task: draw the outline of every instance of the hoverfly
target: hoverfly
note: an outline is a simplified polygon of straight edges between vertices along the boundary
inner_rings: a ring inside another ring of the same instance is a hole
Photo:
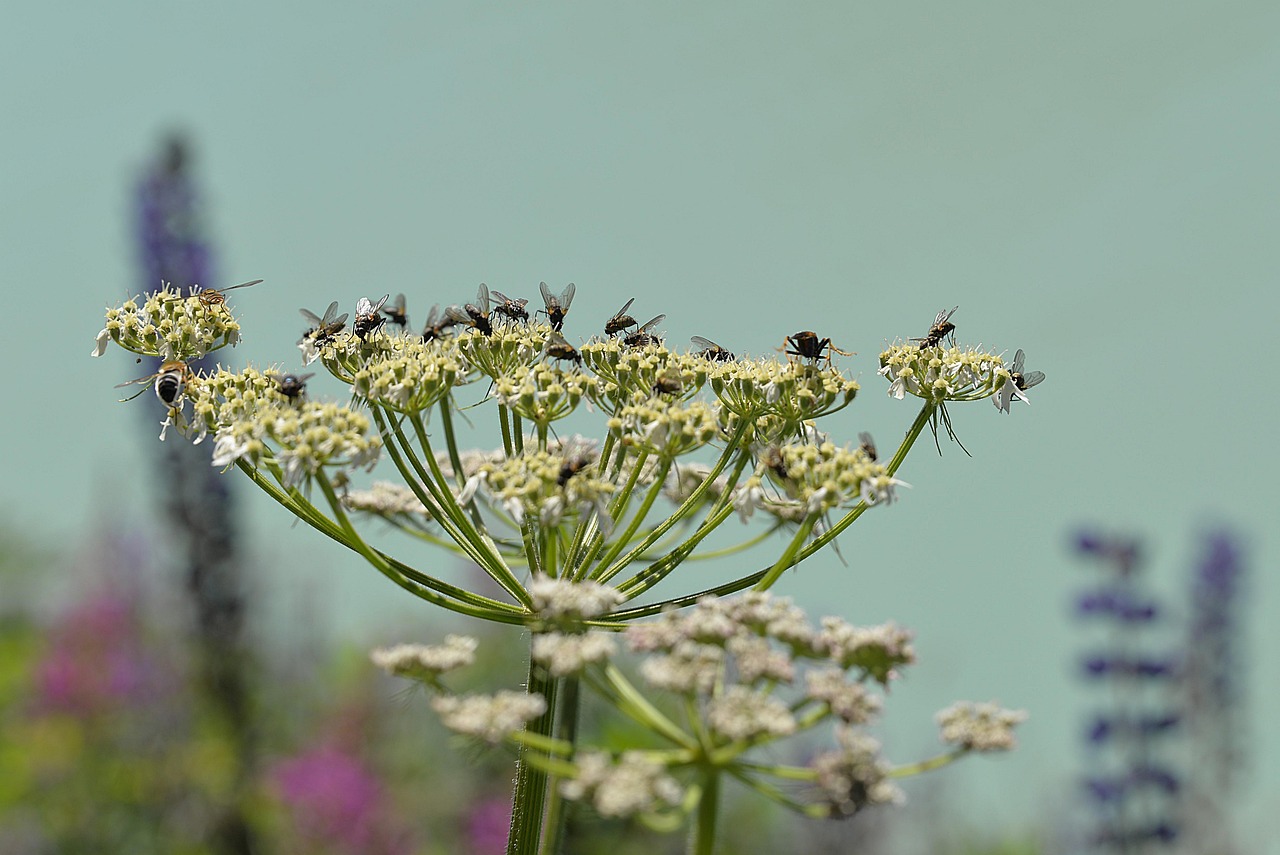
[[[132,385],[149,383],[153,380],[156,395],[163,404],[171,409],[180,403],[187,384],[194,379],[194,375],[187,363],[180,360],[169,360],[162,363],[156,373],[117,385],[116,389]],[[134,400],[146,390],[142,389],[137,394],[122,400],[129,401]]]
[[[433,305],[429,314],[422,333],[423,342],[429,342],[442,336],[443,332],[457,322],[447,315],[439,316],[439,305]]]
[[[226,302],[225,293],[229,291],[252,286],[260,283],[265,280],[259,279],[221,289],[206,288],[193,292],[193,296],[206,308],[222,307],[223,311],[230,311],[225,309]]]
[[[489,317],[489,299],[490,295],[486,284],[480,283],[475,304],[468,303],[464,307],[452,306],[446,309],[446,316],[456,323],[461,323],[478,330],[486,336],[492,335],[492,327]]]
[[[381,314],[389,321],[397,325],[403,330],[408,326],[405,295],[400,292],[392,304],[381,309]]]
[[[605,334],[609,336],[613,336],[629,327],[636,326],[637,322],[634,318],[627,314],[628,310],[633,303],[635,298],[631,298],[605,323],[604,330]]]
[[[855,354],[841,350],[832,343],[830,338],[819,338],[815,332],[806,330],[798,332],[785,338],[781,349],[787,356],[795,356],[816,362],[824,357],[829,367],[832,365],[831,352],[847,356]]]
[[[361,297],[357,302],[355,317],[352,324],[355,335],[363,341],[371,334],[381,328],[384,324],[386,319],[379,313],[388,300],[389,295],[385,295],[375,304],[366,297]]]
[[[558,297],[552,294],[546,282],[540,282],[539,286],[544,302],[545,310],[538,310],[547,315],[549,324],[556,331],[561,331],[566,316],[574,297],[576,286],[570,282]]]
[[[528,299],[518,299],[509,297],[494,289],[491,293],[497,304],[491,309],[494,313],[503,315],[514,322],[528,322],[529,316],[526,307],[528,303]]]
[[[938,313],[933,324],[925,337],[910,339],[919,342],[919,349],[938,346],[946,337],[954,332],[956,326],[948,320],[958,308],[958,306],[950,310],[943,310]]]
[[[309,373],[299,375],[291,374],[280,374],[272,372],[265,375],[274,381],[278,392],[283,395],[291,401],[297,401],[304,396],[306,381],[316,375]]]
[[[870,433],[866,432],[859,432],[859,447],[867,458],[869,460],[874,462],[878,459],[877,450],[873,439]]]
[[[654,394],[665,394],[678,395],[684,391],[684,384],[679,372],[673,368],[665,370],[657,376],[653,385],[653,390]]]
[[[336,314],[339,305],[338,301],[333,301],[327,308],[322,318],[304,308],[299,310],[304,319],[312,325],[303,335],[299,345],[310,338],[317,348],[331,341],[344,327],[348,316],[346,312],[339,316]]]
[[[660,344],[662,340],[660,336],[656,335],[652,332],[665,318],[666,314],[660,314],[639,327],[634,332],[630,333],[623,338],[624,345],[631,347],[642,347],[650,345]]]
[[[1041,383],[1045,378],[1044,373],[1039,371],[1024,372],[1025,354],[1022,349],[1018,349],[1015,354],[1014,360],[1010,370],[1012,380],[1019,391],[1024,391]]]
[[[1024,373],[1025,353],[1020,349],[1016,351],[1014,359],[1009,369],[1010,373],[1009,381],[994,396],[993,401],[999,410],[1007,413],[1014,397],[1027,401],[1022,392],[1042,382],[1045,378],[1044,372],[1036,371]]]
[[[548,338],[544,351],[546,355],[558,360],[567,360],[581,365],[582,359],[581,354],[559,332],[553,331]]]
[[[775,475],[780,481],[787,481],[789,473],[779,446],[774,443],[765,448],[761,456],[761,460],[769,471]]]
[[[705,337],[695,335],[690,339],[693,345],[700,348],[698,355],[712,361],[721,362],[735,361],[736,355]]]

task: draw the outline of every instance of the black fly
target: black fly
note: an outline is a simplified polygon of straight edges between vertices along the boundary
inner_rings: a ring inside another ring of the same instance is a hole
[[[943,310],[938,313],[933,324],[925,337],[912,339],[920,343],[918,348],[935,347],[940,345],[945,338],[954,332],[955,326],[949,319],[959,307],[957,306],[950,310]]]
[[[511,298],[494,289],[491,293],[497,304],[492,309],[493,313],[503,315],[514,322],[528,322],[529,316],[526,307],[528,303],[528,299],[521,299]]]
[[[429,314],[422,333],[423,342],[429,342],[441,337],[444,331],[454,325],[456,321],[447,315],[439,316],[439,305],[433,305]]]
[[[652,345],[661,344],[662,338],[652,332],[665,318],[666,314],[660,314],[644,324],[634,331],[623,338],[624,345],[631,347],[641,347]]]
[[[391,305],[385,306],[381,309],[381,313],[386,319],[400,327],[403,331],[408,325],[405,295],[401,292]]]
[[[303,335],[299,342],[301,344],[310,338],[317,348],[328,343],[344,328],[348,315],[344,312],[341,316],[336,315],[339,305],[338,301],[333,301],[325,311],[323,317],[318,316],[306,309],[299,309],[300,313],[311,326]]]
[[[855,355],[853,353],[841,350],[832,343],[830,338],[819,338],[815,332],[806,330],[798,332],[785,338],[782,350],[787,356],[795,356],[816,362],[824,357],[829,367],[831,366],[831,352],[847,356]]]
[[[546,355],[558,360],[566,360],[580,365],[582,361],[581,354],[560,333],[553,331],[547,340],[545,351]]]
[[[492,335],[492,327],[489,317],[489,289],[482,282],[478,289],[475,304],[467,303],[465,307],[451,306],[446,311],[447,317],[457,323],[464,324],[478,330],[486,336]]]
[[[545,308],[544,312],[547,316],[550,325],[556,331],[562,331],[564,319],[571,305],[576,289],[575,283],[569,283],[564,290],[558,297],[552,294],[546,282],[541,282],[539,286],[544,302]]]
[[[375,304],[366,297],[361,297],[357,302],[355,318],[352,325],[354,334],[363,341],[370,335],[382,327],[386,319],[379,313],[389,298],[389,295],[385,295]]]
[[[312,373],[300,374],[302,375],[269,373],[265,375],[274,381],[278,392],[292,401],[297,401],[305,395],[306,380],[316,375]]]
[[[607,336],[613,336],[626,329],[637,325],[637,321],[627,313],[635,298],[631,298],[605,323],[604,331]]]
[[[874,462],[878,459],[877,450],[873,439],[870,433],[866,432],[859,432],[860,448],[864,454],[870,461]]]
[[[698,355],[711,361],[722,362],[734,361],[737,357],[731,352],[714,342],[704,337],[695,335],[690,339],[693,345],[700,348]]]

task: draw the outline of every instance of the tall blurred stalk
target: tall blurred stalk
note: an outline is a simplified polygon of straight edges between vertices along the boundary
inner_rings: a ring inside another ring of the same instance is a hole
[[[256,742],[251,701],[248,650],[244,640],[246,602],[239,566],[231,482],[210,465],[210,446],[167,441],[157,459],[161,498],[167,534],[179,559],[193,613],[197,674],[203,709],[209,710],[234,749],[236,765],[232,798],[212,821],[210,843],[218,853],[250,853],[258,849],[239,794],[247,792],[257,770]],[[137,229],[144,290],[155,290],[167,281],[187,295],[194,284],[215,288],[212,252],[202,225],[200,198],[191,175],[189,146],[177,136],[166,141],[158,157],[146,168],[137,188]]]

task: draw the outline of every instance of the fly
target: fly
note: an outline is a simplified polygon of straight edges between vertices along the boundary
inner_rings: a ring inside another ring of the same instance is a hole
[[[446,309],[446,316],[456,323],[464,324],[478,330],[486,336],[492,335],[492,327],[489,317],[489,292],[486,284],[480,283],[475,304],[468,303],[464,307],[452,306]]]
[[[782,350],[787,356],[795,356],[816,362],[824,357],[829,368],[832,364],[831,352],[847,356],[855,355],[853,353],[841,350],[832,343],[830,338],[819,338],[815,332],[806,330],[798,332],[785,338]]]
[[[382,308],[380,313],[390,322],[395,324],[403,330],[408,326],[405,295],[401,293],[397,295],[395,301],[389,305]]]
[[[491,293],[496,303],[492,309],[493,313],[502,315],[514,322],[527,322],[529,318],[527,308],[528,300],[509,297],[494,289]]]
[[[366,297],[360,297],[357,303],[355,317],[352,325],[354,334],[363,341],[370,335],[382,327],[387,320],[379,313],[388,300],[389,295],[385,295],[375,305]]]
[[[722,362],[735,361],[736,355],[714,342],[704,337],[695,335],[690,339],[693,345],[702,349],[696,354],[711,361]]]
[[[605,323],[604,330],[605,334],[609,336],[613,336],[626,329],[637,325],[637,321],[627,313],[635,298],[631,298]]]
[[[660,344],[662,340],[660,336],[653,334],[653,330],[665,319],[666,314],[660,314],[639,327],[638,329],[624,337],[623,342],[627,347],[641,347]]]
[[[558,297],[552,294],[546,282],[540,282],[539,288],[544,301],[545,310],[540,310],[547,315],[551,327],[557,332],[562,330],[564,319],[571,305],[576,289],[575,283],[569,283],[564,290]]]
[[[933,324],[924,338],[911,339],[920,343],[918,348],[934,347],[939,346],[946,337],[953,334],[955,326],[949,319],[959,307],[957,306],[950,310],[943,310],[938,313]]]

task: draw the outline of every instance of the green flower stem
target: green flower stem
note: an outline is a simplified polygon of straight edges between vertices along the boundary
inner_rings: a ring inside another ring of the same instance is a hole
[[[464,485],[466,477],[462,466],[453,425],[451,407],[453,403],[451,394],[446,394],[439,400],[439,407],[441,426],[445,437],[448,455],[455,477],[455,482],[460,489]]]
[[[605,543],[605,538],[600,530],[597,518],[593,515],[583,515],[578,525],[578,531],[585,532],[580,539],[575,532],[575,541],[587,544],[586,548],[579,553],[574,554],[565,574],[572,572],[572,578],[577,581],[587,578],[591,569],[596,563],[596,558]],[[624,508],[633,492],[648,454],[647,450],[641,449],[630,471],[626,485],[615,492],[614,497],[609,506],[609,517],[615,522],[620,520]],[[625,447],[620,449],[620,459],[625,455]],[[620,467],[615,473],[615,477],[621,472]]]
[[[786,570],[798,563],[802,545],[808,537],[821,514],[817,512],[809,512],[801,523],[791,541],[787,546],[783,554],[774,565],[753,588],[759,591],[766,591],[777,581]]]
[[[721,558],[736,554],[750,549],[767,539],[778,531],[781,525],[774,525],[767,528],[758,535],[732,546],[688,556],[685,560],[690,562]]]
[[[503,560],[495,542],[482,531],[475,528],[470,524],[452,492],[447,486],[447,482],[431,449],[430,442],[421,419],[415,414],[411,419],[430,472],[429,477],[415,457],[409,457],[424,483],[433,484],[441,493],[439,500],[447,515],[465,536],[464,540],[476,546],[479,553],[484,559],[477,558],[477,563],[505,590],[526,607],[531,605],[532,601],[528,594]],[[393,423],[392,430],[403,447],[410,447],[399,425]]]
[[[553,762],[555,757],[570,757],[574,752],[575,746],[558,738],[524,731],[519,731],[510,735],[510,739],[518,745],[534,749],[548,760]],[[546,766],[546,770],[554,773],[563,775],[565,770],[573,771],[573,766],[564,766],[558,767],[559,771],[554,767]]]
[[[746,425],[740,425],[715,464],[704,480],[667,519],[653,529],[647,538],[599,576],[606,579],[611,578],[624,567],[646,553],[663,535],[700,505],[707,490],[724,469],[736,452],[745,455],[745,451],[738,447]],[[727,501],[727,493],[721,498]]]
[[[888,777],[897,778],[909,777],[931,771],[948,765],[969,753],[969,749],[961,748],[911,764],[895,767],[887,773]]]
[[[449,513],[461,530],[467,531],[466,512],[457,503],[455,495],[449,486],[430,443],[425,424],[419,413],[413,413],[408,417],[413,427],[433,478],[428,480],[438,488],[442,507]],[[472,530],[468,534],[474,533],[482,547],[491,550],[498,565],[505,565],[487,533],[484,521],[477,506],[473,503],[469,508]],[[411,459],[415,459],[411,451],[411,447],[399,429],[399,425],[393,423],[393,427]]]
[[[657,615],[669,609],[682,609],[695,605],[701,598],[709,596],[722,597],[744,590],[759,582],[769,572],[768,568],[730,582],[694,593],[634,608],[611,613],[607,620],[591,624],[606,628],[611,628],[646,617]]]
[[[696,741],[646,699],[642,693],[611,663],[603,668],[603,682],[590,671],[586,672],[586,678],[593,688],[603,696],[612,699],[620,711],[644,727],[657,733],[685,749],[695,750],[699,747]]]
[[[580,678],[571,676],[565,678],[561,686],[556,731],[559,742],[576,746],[580,707]],[[546,853],[557,853],[561,851],[569,814],[564,798],[558,787],[551,787],[548,794],[547,815],[544,830],[544,840],[540,851]],[[546,770],[553,774],[565,774],[554,770]]]
[[[935,402],[927,400],[903,440],[895,454],[886,468],[890,475],[894,475],[905,459],[908,453],[923,430],[929,422],[938,406]]]
[[[507,406],[503,404],[498,404],[500,426],[504,451],[508,460],[514,456],[514,450],[509,421],[509,410]]]
[[[595,566],[608,568],[598,581],[604,581],[618,573],[627,562],[615,567],[610,565],[631,541],[663,490],[666,477],[672,464],[672,459],[663,458],[654,474],[654,480],[646,494],[638,510],[634,513],[628,526],[621,536],[615,538],[612,545],[602,558],[595,562]],[[628,497],[640,470],[641,459],[632,473],[632,477],[624,490],[624,495]],[[614,516],[615,521],[621,522],[621,515],[626,512],[624,500],[623,506]],[[644,542],[649,543],[655,540],[651,534]]]
[[[392,580],[420,598],[454,611],[492,621],[520,625],[527,623],[527,613],[515,606],[490,599],[456,587],[409,567],[379,551],[373,551],[408,581],[424,587],[427,591],[407,586],[397,579]],[[266,479],[256,468],[242,460],[237,462],[238,467],[266,493],[301,520],[343,546],[357,551],[342,528],[323,514],[296,490],[287,493],[280,487]],[[429,592],[435,591],[487,611],[463,610]]]
[[[768,799],[792,811],[814,818],[821,818],[829,815],[823,806],[804,803],[791,798],[774,785],[747,773],[745,765],[735,765],[726,766],[727,772],[746,786]]]
[[[387,423],[378,409],[370,407],[370,411],[382,435],[387,440],[383,445],[405,482],[428,509],[439,514],[435,519],[452,539],[464,550],[468,557],[492,576],[493,572],[477,538],[471,537],[466,531],[465,519],[461,528],[453,514],[447,513],[439,500],[440,485],[433,481],[407,444],[407,440],[397,426],[393,432],[387,429]],[[402,447],[408,447],[407,464],[406,455],[401,452]],[[514,597],[519,597],[514,591],[508,590]]]
[[[524,437],[521,417],[513,411],[511,415],[513,437],[516,455],[524,454]]]
[[[534,749],[525,747],[520,749],[517,765],[512,820],[507,847],[507,855],[537,855],[546,808],[547,773],[538,767],[532,758],[538,754]],[[542,715],[526,724],[524,730],[530,734],[550,737],[554,720],[560,679],[552,677],[545,668],[530,660],[526,693],[541,695],[546,701],[547,709]]]
[[[359,535],[349,521],[331,484],[322,470],[315,474],[314,479],[325,494],[341,531],[340,542],[359,554],[378,571],[404,589],[429,602],[458,613],[490,621],[517,624],[525,624],[526,616],[518,612],[502,611],[491,608],[474,606],[450,600],[401,573],[384,555],[368,546]]]
[[[725,506],[714,511],[690,537],[674,549],[616,587],[631,600],[655,586],[691,555],[697,545],[726,520],[733,512],[731,506]],[[600,581],[605,582],[612,578],[612,575],[601,575]],[[610,570],[614,573],[624,568],[620,563]]]
[[[521,527],[525,558],[530,571],[536,575],[542,575],[547,571],[547,567],[543,565],[541,559],[542,555],[538,541],[541,528],[533,516],[527,514],[522,518]]]
[[[696,820],[687,851],[692,855],[713,855],[715,849],[716,827],[717,822],[720,779],[720,769],[713,767],[704,767],[702,771],[701,790],[696,816]]]

